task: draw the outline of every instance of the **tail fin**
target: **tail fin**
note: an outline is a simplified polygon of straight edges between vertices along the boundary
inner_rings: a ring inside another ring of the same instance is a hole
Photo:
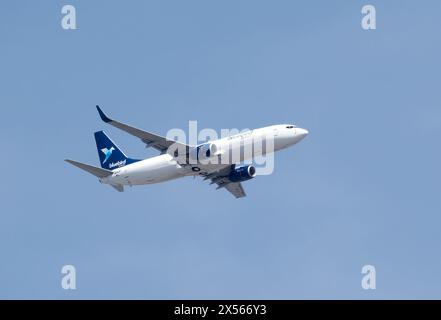
[[[94,134],[101,166],[102,168],[111,170],[139,161],[139,160],[128,158],[108,136],[102,131],[99,131]]]

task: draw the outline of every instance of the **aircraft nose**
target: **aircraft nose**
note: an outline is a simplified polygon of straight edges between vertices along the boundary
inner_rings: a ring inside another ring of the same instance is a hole
[[[307,136],[309,132],[308,131],[308,130],[301,128],[297,128],[296,131],[296,135],[301,139],[302,139]]]

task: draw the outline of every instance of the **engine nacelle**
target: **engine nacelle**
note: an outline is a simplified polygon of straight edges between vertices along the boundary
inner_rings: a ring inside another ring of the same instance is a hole
[[[201,160],[202,159],[208,159],[215,156],[218,150],[216,145],[212,143],[208,143],[197,146],[194,150],[193,159]]]
[[[229,176],[229,180],[233,182],[240,182],[248,180],[254,178],[256,174],[256,168],[251,165],[247,165],[249,166],[244,166],[236,168],[235,169],[235,170],[231,172]]]

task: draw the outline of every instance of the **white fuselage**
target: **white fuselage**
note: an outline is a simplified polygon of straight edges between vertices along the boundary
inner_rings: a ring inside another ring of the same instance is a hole
[[[296,127],[292,125],[276,125],[252,130],[228,137],[208,142],[207,143],[215,145],[219,153],[214,156],[219,157],[228,150],[228,154],[241,154],[239,158],[229,158],[230,164],[237,164],[243,161],[252,159],[286,148],[295,144],[301,140],[308,134],[307,130]],[[219,165],[184,164],[167,152],[158,156],[139,161],[113,170],[113,174],[107,177],[99,179],[103,183],[121,185],[139,185],[156,183],[192,175],[209,174],[208,170],[216,171]],[[245,146],[253,143],[253,141],[260,141],[263,139],[266,143],[267,148],[253,147],[251,152],[244,152]],[[223,160],[220,164],[226,166]]]

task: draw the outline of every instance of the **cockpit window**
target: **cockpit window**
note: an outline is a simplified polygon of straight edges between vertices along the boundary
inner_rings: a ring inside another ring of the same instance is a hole
[[[285,127],[289,129],[296,127],[292,125],[289,126]]]

